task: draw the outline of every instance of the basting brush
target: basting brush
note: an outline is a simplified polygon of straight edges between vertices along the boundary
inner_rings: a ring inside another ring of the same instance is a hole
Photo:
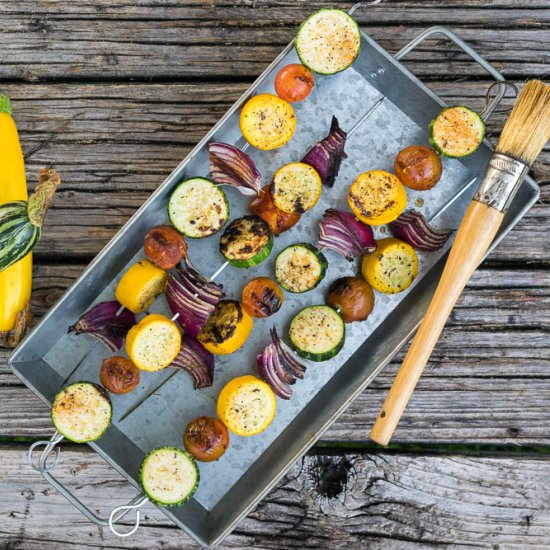
[[[459,296],[486,253],[498,230],[509,206],[524,177],[550,137],[550,86],[538,80],[531,80],[526,85],[517,99],[500,137],[495,152],[489,161],[487,169],[474,198],[469,206],[458,230],[441,278],[429,307],[370,433],[371,439],[383,445],[388,444],[403,413],[445,324]]]

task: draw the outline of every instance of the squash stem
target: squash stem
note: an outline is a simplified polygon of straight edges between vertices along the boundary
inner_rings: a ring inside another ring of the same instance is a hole
[[[5,95],[0,94],[0,112],[5,112],[9,115],[13,114],[12,113],[12,110],[11,103],[8,97]]]
[[[41,227],[44,221],[45,216],[54,194],[61,181],[56,171],[52,169],[48,170],[42,169],[39,175],[39,182],[33,194],[29,197],[27,211],[28,209],[28,217],[31,224],[37,227]]]

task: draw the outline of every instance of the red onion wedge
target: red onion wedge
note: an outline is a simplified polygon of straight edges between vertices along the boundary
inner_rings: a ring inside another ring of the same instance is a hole
[[[241,193],[249,195],[257,195],[261,188],[261,175],[250,157],[239,149],[229,144],[218,142],[212,142],[208,144],[208,151],[210,163],[210,173],[213,181],[220,185],[230,185],[238,188]]]
[[[332,187],[338,174],[342,159],[347,156],[344,150],[347,135],[339,126],[337,118],[333,116],[332,118],[330,131],[326,138],[317,143],[303,158],[301,162],[305,163],[316,169],[320,176],[323,184],[329,187]]]
[[[169,273],[165,294],[169,307],[174,314],[179,314],[177,320],[187,334],[195,338],[214,310],[219,301],[225,296],[221,286],[209,280],[191,266],[189,264],[187,268],[177,267],[178,276]]]
[[[214,356],[208,351],[194,338],[184,334],[179,352],[171,365],[172,367],[181,368],[190,374],[193,379],[194,388],[199,389],[211,386],[214,378],[214,369],[215,365]]]
[[[274,327],[271,331],[272,342],[264,348],[262,352],[257,357],[258,371],[260,375],[271,387],[276,395],[283,399],[289,400],[292,395],[292,390],[291,385],[295,384],[297,378],[303,378],[306,368],[293,355],[290,349],[279,337]]]
[[[74,332],[76,335],[84,333],[90,334],[100,340],[111,352],[115,352],[121,348],[124,342],[124,338],[131,327],[136,324],[136,319],[134,314],[127,309],[122,307],[118,301],[115,300],[98,303],[80,317],[76,323],[69,327],[68,333]],[[119,315],[116,313],[122,309]]]
[[[319,223],[320,229],[319,246],[328,248],[342,255],[350,261],[366,252],[371,254],[376,248],[376,243],[372,228],[356,219],[354,215],[348,212],[331,209],[327,209],[323,215],[323,219]]]
[[[430,226],[422,214],[414,210],[407,210],[394,221],[389,224],[389,228],[394,236],[406,242],[415,248],[421,250],[431,252],[435,251],[441,248],[449,238],[453,231],[451,230],[436,230]]]

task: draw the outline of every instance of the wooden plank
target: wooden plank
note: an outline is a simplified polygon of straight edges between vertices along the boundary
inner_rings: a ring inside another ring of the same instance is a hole
[[[425,548],[440,545],[447,547],[544,548],[550,546],[550,489],[547,482],[550,472],[550,461],[525,458],[481,458],[457,456],[406,456],[394,454],[341,454],[323,453],[306,456],[239,526],[220,548],[267,548],[276,550],[311,548]],[[0,546],[15,549],[57,550],[88,547],[145,549],[152,548],[177,548],[182,550],[198,548],[183,532],[172,526],[162,513],[149,504],[143,509],[142,526],[135,536],[124,539],[115,538],[108,530],[93,525],[26,465],[24,446],[4,446],[0,447],[2,467],[2,498],[0,502]],[[69,447],[61,452],[60,478],[75,494],[95,510],[105,513],[115,506],[128,501],[136,491],[99,457],[87,451]]]

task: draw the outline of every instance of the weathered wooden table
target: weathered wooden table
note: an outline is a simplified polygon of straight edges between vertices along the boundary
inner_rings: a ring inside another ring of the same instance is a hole
[[[236,530],[226,543],[227,548],[421,548],[440,546],[550,548],[550,279],[548,268],[550,261],[550,151],[544,151],[532,172],[543,188],[540,201],[478,271],[451,318],[388,451],[369,444],[367,434],[399,364],[402,354],[332,427],[321,442]],[[29,183],[33,187],[39,167],[54,165],[64,180],[49,214],[44,236],[36,251],[34,306],[38,318],[50,307],[137,208],[292,37],[299,22],[312,10],[338,2],[278,0],[189,0],[180,2],[104,0],[5,0],[0,3],[0,91],[11,97],[25,155]],[[52,433],[47,409],[8,371],[6,351],[0,351],[0,542],[2,548],[191,548],[195,545],[150,505],[138,536],[121,540],[90,523],[28,468],[24,457],[30,441]],[[426,26],[442,23],[455,29],[513,82],[550,75],[550,4],[549,0],[426,1],[390,2],[358,12],[362,27],[390,51],[396,51]],[[431,42],[409,57],[407,65],[448,101],[480,106],[487,82],[482,72],[445,44]],[[64,480],[82,498],[103,512],[134,493],[118,474],[85,447],[66,446]],[[503,122],[503,115],[492,118],[489,137],[495,138]]]

